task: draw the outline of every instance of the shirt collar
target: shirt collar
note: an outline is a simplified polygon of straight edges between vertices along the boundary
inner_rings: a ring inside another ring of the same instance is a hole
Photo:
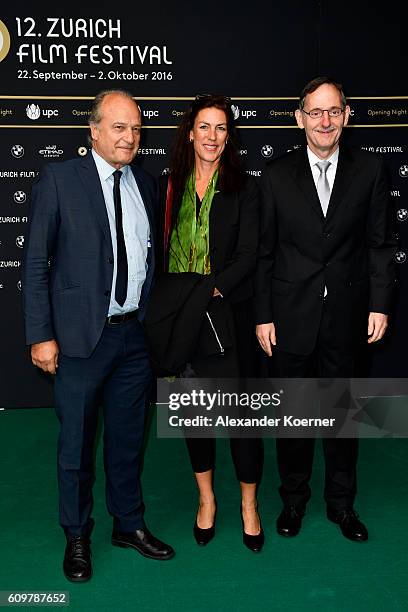
[[[103,158],[92,148],[92,153],[95,163],[97,167],[98,173],[102,181],[106,181],[113,173],[116,169]],[[123,165],[120,169],[124,176],[126,176],[128,171],[129,167],[128,165]]]
[[[319,162],[324,161],[320,158],[307,146],[307,152],[310,165],[312,166]],[[325,160],[326,161],[330,162],[331,164],[335,166],[337,164],[339,155],[339,146],[330,157]]]

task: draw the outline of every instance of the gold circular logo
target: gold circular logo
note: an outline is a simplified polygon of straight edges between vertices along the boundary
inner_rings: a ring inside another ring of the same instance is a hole
[[[10,47],[10,37],[9,32],[5,24],[0,20],[0,62],[6,57],[9,51]]]

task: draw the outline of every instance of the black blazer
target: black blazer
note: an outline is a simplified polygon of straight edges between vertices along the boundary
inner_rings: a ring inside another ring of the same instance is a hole
[[[209,224],[210,257],[211,271],[215,276],[215,285],[228,302],[234,303],[253,297],[253,274],[255,269],[259,236],[259,189],[256,182],[252,177],[248,176],[243,189],[238,192],[229,194],[218,191],[214,196],[211,206]],[[160,204],[159,225],[160,229],[158,245],[159,249],[158,260],[163,261],[163,243],[165,208],[167,185],[167,177],[162,177],[159,182]]]
[[[396,245],[389,218],[389,190],[382,158],[358,149],[354,150],[341,146],[335,180],[326,217],[323,216],[305,147],[269,163],[262,180],[262,233],[256,277],[256,318],[258,323],[275,322],[278,348],[287,352],[306,355],[312,352],[316,342],[323,305],[324,286],[328,289],[327,306],[331,311],[333,323],[333,340],[341,350],[350,351],[355,342],[367,338],[368,311],[389,313],[395,274],[393,261]]]
[[[102,332],[108,312],[113,274],[113,252],[108,217],[99,176],[91,152],[86,157],[46,165],[32,191],[29,232],[25,245],[22,284],[27,345],[56,338],[62,353],[68,356],[77,357],[88,357],[96,346]],[[154,250],[156,235],[155,228],[157,208],[157,188],[154,179],[137,166],[131,166],[145,206],[150,225],[152,247],[148,251],[148,270],[139,305],[139,318],[143,317],[147,298],[151,287],[155,262]]]

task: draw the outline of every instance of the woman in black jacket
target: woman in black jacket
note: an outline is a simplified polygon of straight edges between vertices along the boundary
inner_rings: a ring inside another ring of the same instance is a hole
[[[220,321],[229,339],[227,348],[222,346],[222,337],[215,333],[219,348],[219,352],[196,350],[180,375],[204,378],[222,378],[247,377],[252,375],[254,330],[251,313],[252,279],[256,261],[259,226],[259,205],[257,184],[244,171],[240,159],[230,99],[220,95],[203,95],[196,98],[184,115],[177,132],[172,157],[169,177],[164,177],[161,185],[163,256],[165,272],[174,273],[194,272],[203,275],[213,275],[214,287],[203,326],[212,326],[212,320]],[[257,510],[256,491],[261,476],[263,460],[262,439],[231,438],[230,442],[233,461],[242,492],[241,508],[244,544],[253,551],[260,551],[265,540]],[[199,505],[193,532],[198,544],[206,545],[215,534],[216,503],[213,488],[213,474],[215,466],[215,440],[208,438],[186,438],[187,445],[199,492]]]

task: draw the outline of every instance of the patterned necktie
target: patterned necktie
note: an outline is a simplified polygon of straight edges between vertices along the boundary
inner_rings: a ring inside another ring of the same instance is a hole
[[[117,248],[117,273],[115,291],[115,300],[121,307],[125,303],[127,294],[128,270],[128,266],[126,248],[124,239],[122,217],[122,211],[120,191],[120,180],[122,175],[121,171],[117,170],[113,173],[114,181],[113,193],[114,199]]]
[[[331,195],[330,186],[327,177],[327,170],[331,163],[327,161],[323,161],[316,163],[316,165],[320,172],[317,183],[317,191],[324,217],[326,215]]]

